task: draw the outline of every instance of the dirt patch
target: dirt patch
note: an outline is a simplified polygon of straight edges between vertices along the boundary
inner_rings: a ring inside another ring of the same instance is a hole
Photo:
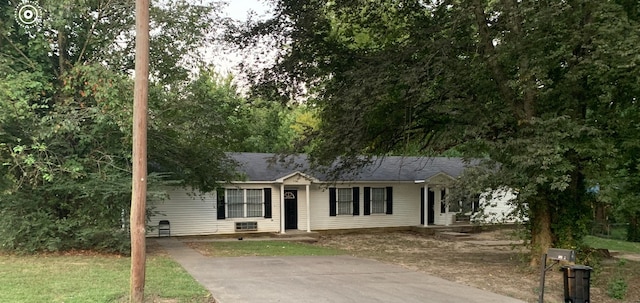
[[[162,248],[162,246],[158,243],[156,239],[146,239],[146,251],[147,255],[168,257],[170,256],[167,251]]]
[[[539,270],[530,268],[526,258],[526,248],[521,245],[514,245],[513,233],[507,229],[476,234],[460,239],[422,235],[410,232],[398,232],[367,234],[344,234],[322,235],[317,243],[319,245],[343,249],[355,256],[376,259],[384,262],[397,264],[409,269],[425,272],[445,279],[530,302],[537,302],[539,293],[540,274]],[[628,261],[621,266],[616,260],[605,260],[598,265],[592,279],[591,302],[611,303],[628,302],[640,303],[640,262]],[[562,273],[557,267],[547,272],[545,287],[545,302],[563,302],[563,290]],[[624,300],[611,299],[606,293],[608,283],[618,276],[622,276],[629,286]]]

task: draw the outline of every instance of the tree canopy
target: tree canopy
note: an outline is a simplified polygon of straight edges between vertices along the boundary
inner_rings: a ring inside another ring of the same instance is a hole
[[[278,92],[288,94],[299,92],[300,82],[319,111],[319,127],[310,139],[313,144],[312,157],[323,164],[340,158],[346,165],[356,163],[359,156],[409,152],[431,155],[453,149],[468,157],[482,157],[485,161],[475,179],[476,190],[507,186],[519,192],[515,204],[528,216],[532,250],[538,253],[551,246],[576,247],[586,231],[591,211],[587,189],[616,172],[626,174],[638,168],[634,161],[625,156],[637,146],[636,121],[640,91],[638,3],[633,1],[514,1],[510,0],[436,1],[301,1],[277,0],[273,19],[253,24],[230,38],[244,48],[266,35],[278,43],[281,50],[275,64],[254,76],[255,92],[264,94]]]
[[[25,26],[14,16],[19,1],[0,1],[0,143],[0,234],[0,248],[24,251],[59,250],[74,248],[125,251],[128,245],[126,225],[131,194],[131,137],[134,43],[134,3],[130,1],[110,0],[82,1],[42,1],[43,16],[39,22]],[[221,22],[218,14],[219,4],[195,5],[183,0],[169,0],[155,3],[151,9],[151,75],[149,108],[150,122],[149,151],[151,198],[161,198],[159,187],[170,182],[209,192],[216,182],[229,180],[233,174],[232,163],[225,155],[228,146],[239,146],[244,130],[235,126],[240,98],[233,88],[206,72],[196,76],[191,75],[202,65],[200,52]]]

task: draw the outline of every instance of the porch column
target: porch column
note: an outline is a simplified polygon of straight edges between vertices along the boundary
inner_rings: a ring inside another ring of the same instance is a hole
[[[281,234],[285,234],[285,214],[284,195],[284,184],[281,184],[280,187],[280,228],[281,228],[280,232]]]
[[[307,183],[305,187],[306,195],[306,218],[307,232],[311,232],[310,227],[310,185],[308,184]]]
[[[423,206],[424,218],[424,226],[428,226],[428,216],[429,212],[428,205],[429,205],[428,200],[428,187],[426,183],[425,184],[424,188],[423,186],[424,196]]]

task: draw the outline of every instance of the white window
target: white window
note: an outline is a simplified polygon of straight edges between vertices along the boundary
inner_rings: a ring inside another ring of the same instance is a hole
[[[337,207],[336,207],[338,215],[353,215],[353,188],[337,188],[337,202],[336,200]]]
[[[246,189],[246,217],[262,217],[263,201],[262,195],[264,191],[261,189]]]
[[[386,212],[386,188],[371,188],[371,214],[385,214]]]
[[[263,216],[263,206],[264,202],[263,197],[263,189],[226,189],[227,218],[259,217]]]

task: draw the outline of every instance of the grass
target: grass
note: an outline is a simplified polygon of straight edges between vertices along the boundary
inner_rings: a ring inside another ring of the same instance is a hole
[[[190,246],[194,247],[204,254],[209,256],[224,257],[257,256],[315,256],[338,255],[345,254],[344,251],[337,249],[317,246],[305,243],[284,241],[218,241],[220,242],[193,243],[189,243]]]
[[[0,255],[0,302],[63,302],[68,303],[79,302],[127,302],[129,290],[130,259],[125,257],[98,255],[91,256],[73,255],[68,256],[48,255],[26,256]],[[147,258],[147,266],[145,296],[149,302],[191,302],[196,303],[211,302],[209,293],[191,277],[176,263],[166,256],[152,256]]]
[[[624,252],[633,253],[640,253],[640,243],[630,242],[618,240],[611,239],[607,239],[593,236],[586,236],[583,243],[593,248],[601,249],[605,249]]]
[[[627,234],[627,224],[595,224],[592,229],[592,235],[594,235],[603,238],[622,240],[625,241]]]

